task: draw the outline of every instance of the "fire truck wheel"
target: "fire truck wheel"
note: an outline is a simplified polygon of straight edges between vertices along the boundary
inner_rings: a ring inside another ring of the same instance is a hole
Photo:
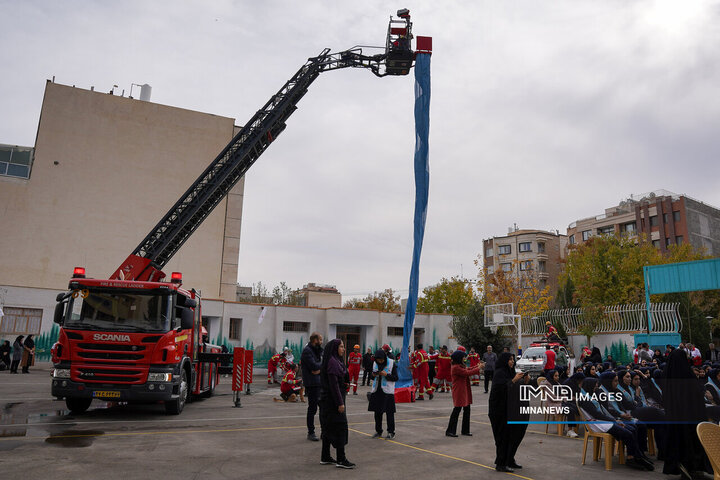
[[[92,398],[66,398],[66,405],[69,410],[74,414],[81,414],[85,412],[89,407],[92,401]]]
[[[174,400],[168,401],[165,402],[165,409],[168,414],[177,415],[181,413],[185,405],[188,395],[189,390],[187,378],[187,374],[185,369],[183,369],[182,374],[178,398]]]
[[[209,398],[213,395],[216,385],[216,378],[214,372],[211,371],[210,378],[210,385],[209,389],[205,392],[204,391],[203,395],[205,398]]]

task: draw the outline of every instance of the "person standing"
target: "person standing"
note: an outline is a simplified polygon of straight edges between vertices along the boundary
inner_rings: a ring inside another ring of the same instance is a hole
[[[515,366],[514,356],[508,352],[503,352],[500,356],[495,368],[489,400],[489,409],[488,414],[491,424],[496,447],[495,470],[501,472],[513,472],[517,466],[510,464],[510,460],[511,433],[508,428],[508,399],[512,390],[525,375],[521,372],[515,373]]]
[[[6,366],[3,368],[9,368],[11,364],[11,356],[10,358],[11,348],[9,340],[5,340],[0,348],[0,362]]]
[[[545,363],[543,369],[544,369],[544,373],[546,376],[548,372],[555,370],[555,358],[556,358],[554,350],[548,345],[546,345],[545,358]]]
[[[452,365],[451,369],[453,408],[445,435],[451,437],[457,437],[456,429],[460,412],[462,409],[463,415],[461,430],[461,434],[467,436],[473,436],[470,432],[470,406],[472,403],[471,377],[479,375],[481,364],[478,364],[470,368],[465,367],[464,362],[465,352],[459,350],[454,352],[451,356]]]
[[[497,359],[497,355],[493,352],[493,348],[491,345],[487,345],[486,351],[483,355],[484,369],[484,393],[487,394],[489,385],[492,378],[494,374],[495,366]]]
[[[361,367],[362,361],[362,355],[360,352],[360,346],[356,344],[353,348],[353,352],[348,355],[348,370],[350,381],[350,383],[353,387],[353,395],[357,395],[357,386],[359,379],[359,375]]]
[[[353,469],[355,465],[346,458],[345,447],[348,442],[348,426],[346,412],[346,397],[349,381],[347,370],[344,364],[345,346],[341,339],[332,339],[326,346],[323,353],[320,375],[321,382],[320,415],[322,448],[321,455],[321,464],[335,464],[339,468]],[[337,460],[330,455],[330,445],[336,449]]]
[[[363,373],[362,386],[370,385],[372,381],[371,375],[373,366],[373,359],[372,350],[368,347],[366,352],[363,356],[362,361]]]
[[[515,469],[519,469],[523,467],[515,461],[515,456],[520,444],[524,438],[528,425],[527,423],[510,424],[508,427],[509,444],[508,451],[508,467]],[[525,407],[529,407],[529,401],[520,399],[520,388],[512,388],[509,393],[508,403],[509,419],[512,420],[525,422],[529,421],[530,414],[522,412]],[[529,373],[525,371],[519,385],[527,385],[530,381]]]
[[[481,361],[479,355],[476,351],[474,347],[471,347],[470,352],[467,356],[469,363],[469,368],[473,368],[479,365]],[[474,385],[480,386],[479,371],[478,374],[471,376],[471,385],[476,386]]]
[[[706,351],[704,359],[712,363],[716,363],[720,362],[720,350],[716,349],[714,343],[710,343],[708,346],[708,350]],[[661,359],[662,362],[662,356]]]
[[[394,360],[386,358],[385,352],[381,348],[376,352],[374,363],[372,367],[372,387],[369,399],[368,411],[374,412],[375,426],[376,432],[372,438],[380,438],[383,432],[382,425],[382,416],[385,412],[387,421],[387,438],[392,440],[395,436],[395,424],[394,415],[396,410],[394,394],[395,388],[395,383],[398,379],[397,366]]]
[[[428,389],[428,393],[435,393],[435,391],[442,392],[449,391],[451,387],[451,358],[448,352],[447,346],[443,345],[443,346],[437,359],[437,364],[436,374],[434,378],[433,385]]]
[[[304,348],[301,354],[302,377],[305,388],[305,394],[308,404],[306,421],[308,430],[307,439],[311,441],[320,441],[315,432],[314,418],[317,411],[320,398],[321,388],[320,373],[322,361],[322,348],[323,336],[317,332],[312,332],[308,343]]]
[[[692,473],[704,471],[707,467],[708,459],[696,433],[696,427],[698,423],[706,421],[708,417],[705,405],[703,386],[698,383],[689,363],[688,357],[684,349],[678,348],[669,355],[665,373],[666,377],[662,393],[665,410],[667,425],[665,438],[666,444],[661,450],[665,452],[665,461],[663,467],[663,473],[667,475],[681,475],[683,479],[689,480],[693,477]]]
[[[428,351],[428,372],[429,382],[432,386],[434,380],[436,369],[436,365],[437,357],[439,356],[439,352],[435,350],[431,344]]]
[[[20,334],[16,339],[13,344],[12,355],[12,360],[11,364],[10,373],[18,374],[17,370],[22,358],[24,350],[23,342],[24,336]]]
[[[430,400],[433,400],[433,393],[430,389],[428,366],[429,364],[429,358],[427,352],[424,351],[422,344],[418,344],[416,350],[413,361],[413,370],[417,379],[418,396],[416,400],[424,400],[424,393],[427,393]]]
[[[553,350],[554,350],[556,356],[555,363],[556,367],[567,368],[569,362],[568,357],[564,349],[560,349],[559,346],[554,346]]]
[[[284,350],[282,353],[278,353],[272,356],[268,362],[268,384],[278,383],[276,376],[278,367],[279,365],[282,369],[287,361],[285,357],[286,353]]]
[[[29,334],[23,343],[24,350],[22,354],[21,366],[22,368],[22,373],[29,373],[29,367],[34,365],[35,344],[32,338],[33,334]]]

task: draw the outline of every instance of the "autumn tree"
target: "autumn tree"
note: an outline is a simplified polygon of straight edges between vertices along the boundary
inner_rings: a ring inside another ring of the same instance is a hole
[[[438,284],[424,288],[422,294],[417,303],[417,312],[428,313],[445,313],[455,315],[459,315],[465,313],[471,305],[472,306],[476,299],[473,287],[468,280],[455,277],[449,279],[443,278]]]
[[[401,311],[400,300],[400,296],[395,294],[394,290],[389,288],[379,293],[375,292],[360,300],[358,299],[353,299],[346,301],[343,305],[344,308],[370,309],[388,312],[397,312]]]
[[[572,303],[580,306],[584,309],[583,322],[580,326],[580,331],[590,339],[599,323],[604,317],[604,310],[606,306],[621,304],[645,303],[645,292],[643,267],[647,266],[696,260],[707,258],[704,253],[688,244],[670,246],[665,254],[661,252],[645,239],[625,236],[606,235],[591,238],[582,244],[571,247],[560,280],[561,285],[573,285]],[[675,301],[673,296],[661,296],[655,301]],[[697,291],[696,296],[701,297],[707,295]],[[707,305],[714,305],[710,298]]]
[[[491,274],[481,267],[478,276],[478,290],[488,304],[513,303],[516,314],[520,315],[524,318],[531,318],[536,316],[549,308],[552,298],[549,285],[541,286],[537,273],[534,269],[520,270],[520,262],[514,260],[510,271],[505,271],[501,269]],[[482,264],[479,258],[475,263],[479,268]]]
[[[305,299],[304,295],[300,294],[299,290],[294,290],[287,286],[286,282],[280,282],[280,284],[273,289],[273,303],[276,305],[305,305]]]

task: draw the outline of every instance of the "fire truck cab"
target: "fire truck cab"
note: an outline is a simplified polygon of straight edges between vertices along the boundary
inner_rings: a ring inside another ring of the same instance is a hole
[[[52,350],[54,367],[52,385],[52,395],[66,400],[67,407],[74,413],[84,412],[94,399],[119,402],[138,403],[164,402],[166,411],[171,414],[179,414],[193,394],[211,395],[217,381],[217,363],[201,362],[200,353],[220,353],[220,348],[203,342],[202,333],[200,299],[196,292],[183,289],[175,274],[172,282],[155,282],[89,279],[84,277],[84,269],[76,269],[67,292],[58,295],[54,321],[62,326],[58,340]]]

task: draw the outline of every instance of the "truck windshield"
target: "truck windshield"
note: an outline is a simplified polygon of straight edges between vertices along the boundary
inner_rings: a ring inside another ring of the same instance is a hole
[[[119,291],[94,290],[75,290],[70,300],[64,326],[68,328],[115,331],[140,332],[168,332],[171,327],[172,294],[159,294],[155,292]]]

